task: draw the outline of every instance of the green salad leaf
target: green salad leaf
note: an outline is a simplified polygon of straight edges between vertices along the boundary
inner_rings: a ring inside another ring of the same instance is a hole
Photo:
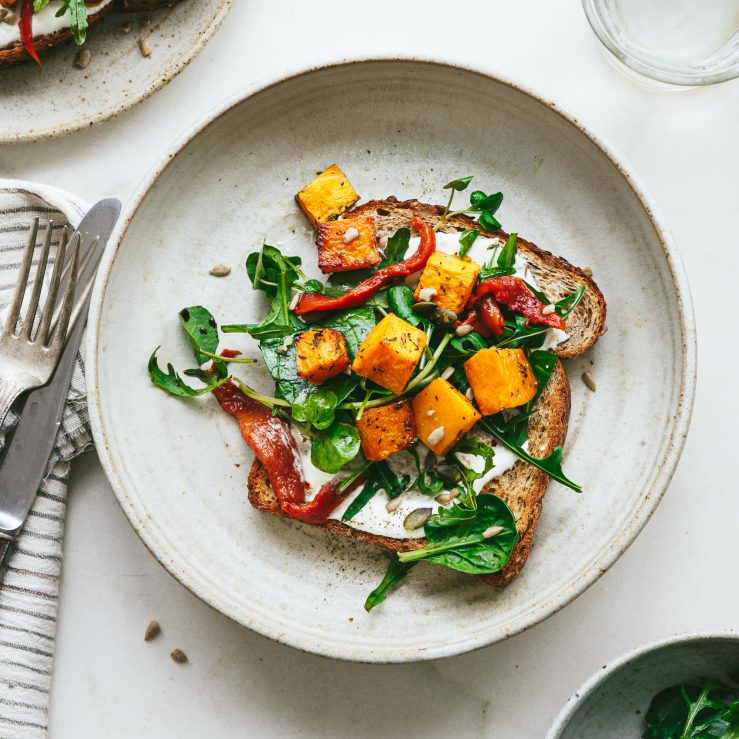
[[[562,470],[562,463],[563,455],[561,447],[556,447],[546,458],[534,458],[518,444],[516,439],[510,438],[510,432],[496,423],[493,417],[485,417],[479,422],[482,427],[517,456],[543,471],[559,483],[577,492],[582,492],[582,487],[568,478]]]
[[[398,554],[393,554],[390,558],[385,575],[379,585],[368,595],[364,605],[364,610],[368,612],[372,610],[375,606],[379,606],[387,597],[389,592],[408,575],[415,562],[401,562],[398,558]]]
[[[183,397],[194,397],[208,393],[227,382],[231,378],[227,376],[211,375],[204,370],[186,370],[184,374],[195,377],[206,384],[201,388],[194,388],[186,383],[182,377],[175,370],[171,363],[167,363],[167,373],[158,366],[157,353],[160,347],[156,348],[150,357],[147,368],[152,383],[172,395]]]
[[[378,269],[393,265],[403,260],[409,247],[409,242],[411,233],[409,228],[404,227],[397,230],[395,234],[388,239],[387,245],[383,251],[383,259]]]
[[[465,257],[481,233],[476,229],[467,229],[460,234],[459,239],[460,247],[458,255],[461,258]]]
[[[218,347],[219,337],[217,324],[211,313],[205,308],[201,306],[192,306],[181,310],[178,315],[181,325],[187,334],[194,353],[197,364],[201,365],[209,360],[209,356],[202,353],[204,351],[214,355]]]
[[[499,571],[508,561],[514,546],[518,540],[515,519],[511,511],[501,498],[490,494],[479,494],[475,509],[455,502],[451,508],[441,508],[429,519],[424,528],[428,544],[425,548],[399,553],[398,558],[403,564],[423,560],[469,574],[487,574]],[[485,534],[498,528],[498,532],[486,537]]]
[[[343,334],[346,341],[349,357],[353,360],[362,342],[377,323],[373,307],[363,306],[342,312],[321,323],[323,327],[336,330]]]
[[[448,189],[453,190],[458,192],[463,191],[468,187],[472,180],[474,176],[469,176],[465,177],[459,178],[450,182],[443,186],[443,189]]]
[[[371,463],[367,468],[364,474],[367,481],[361,491],[347,508],[342,517],[342,521],[347,522],[357,515],[372,498],[383,489],[389,499],[399,496],[409,485],[411,478],[406,475],[396,476],[385,460]]]
[[[511,233],[499,255],[497,261],[497,267],[504,269],[510,269],[514,267],[517,253],[517,243],[518,233]]]
[[[331,474],[337,473],[348,463],[355,459],[360,452],[361,446],[358,432],[355,426],[347,423],[335,422],[326,429],[313,437],[311,448],[311,462],[320,469]]]
[[[707,683],[702,685],[679,685],[668,688],[660,692],[653,698],[645,717],[645,726],[644,739],[736,739],[739,735],[739,701],[733,693],[718,683]]]

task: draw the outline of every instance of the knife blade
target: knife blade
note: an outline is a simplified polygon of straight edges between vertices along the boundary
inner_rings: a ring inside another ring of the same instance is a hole
[[[28,395],[19,420],[0,463],[0,566],[9,547],[23,527],[40,485],[58,433],[88,313],[94,276],[121,209],[121,202],[113,197],[96,203],[81,221],[77,230],[84,239],[85,233],[91,243],[89,257],[80,255],[86,265],[78,280],[78,285],[88,286],[75,296],[75,320],[69,333],[64,350],[50,382]]]

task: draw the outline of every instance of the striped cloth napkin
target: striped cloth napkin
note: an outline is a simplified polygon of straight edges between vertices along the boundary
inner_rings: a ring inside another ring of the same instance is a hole
[[[88,423],[82,358],[78,356],[71,389],[56,447],[19,543],[9,560],[8,570],[0,587],[0,737],[7,739],[42,737],[47,736],[47,720],[56,624],[69,461],[92,444]],[[4,317],[14,289],[21,256],[32,220],[36,215],[44,222],[53,221],[54,246],[65,223],[76,227],[89,206],[75,197],[51,187],[0,179],[0,321]],[[0,430],[0,451],[3,446],[6,433],[18,419],[11,412]]]

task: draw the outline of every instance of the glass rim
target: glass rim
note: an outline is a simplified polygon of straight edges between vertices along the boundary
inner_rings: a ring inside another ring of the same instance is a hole
[[[586,17],[593,31],[600,41],[612,55],[630,69],[653,80],[674,85],[687,86],[704,86],[728,81],[739,77],[739,31],[720,49],[706,59],[715,57],[727,48],[737,48],[736,59],[725,68],[714,71],[707,71],[705,67],[700,67],[693,63],[671,62],[656,55],[647,53],[641,48],[625,39],[621,40],[614,30],[612,22],[605,11],[610,0],[581,0]]]

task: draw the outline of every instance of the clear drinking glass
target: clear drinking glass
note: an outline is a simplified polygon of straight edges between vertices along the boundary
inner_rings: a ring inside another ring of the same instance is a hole
[[[739,0],[582,0],[587,19],[600,40],[615,58],[630,70],[653,80],[674,85],[692,86],[712,84],[739,77]]]

